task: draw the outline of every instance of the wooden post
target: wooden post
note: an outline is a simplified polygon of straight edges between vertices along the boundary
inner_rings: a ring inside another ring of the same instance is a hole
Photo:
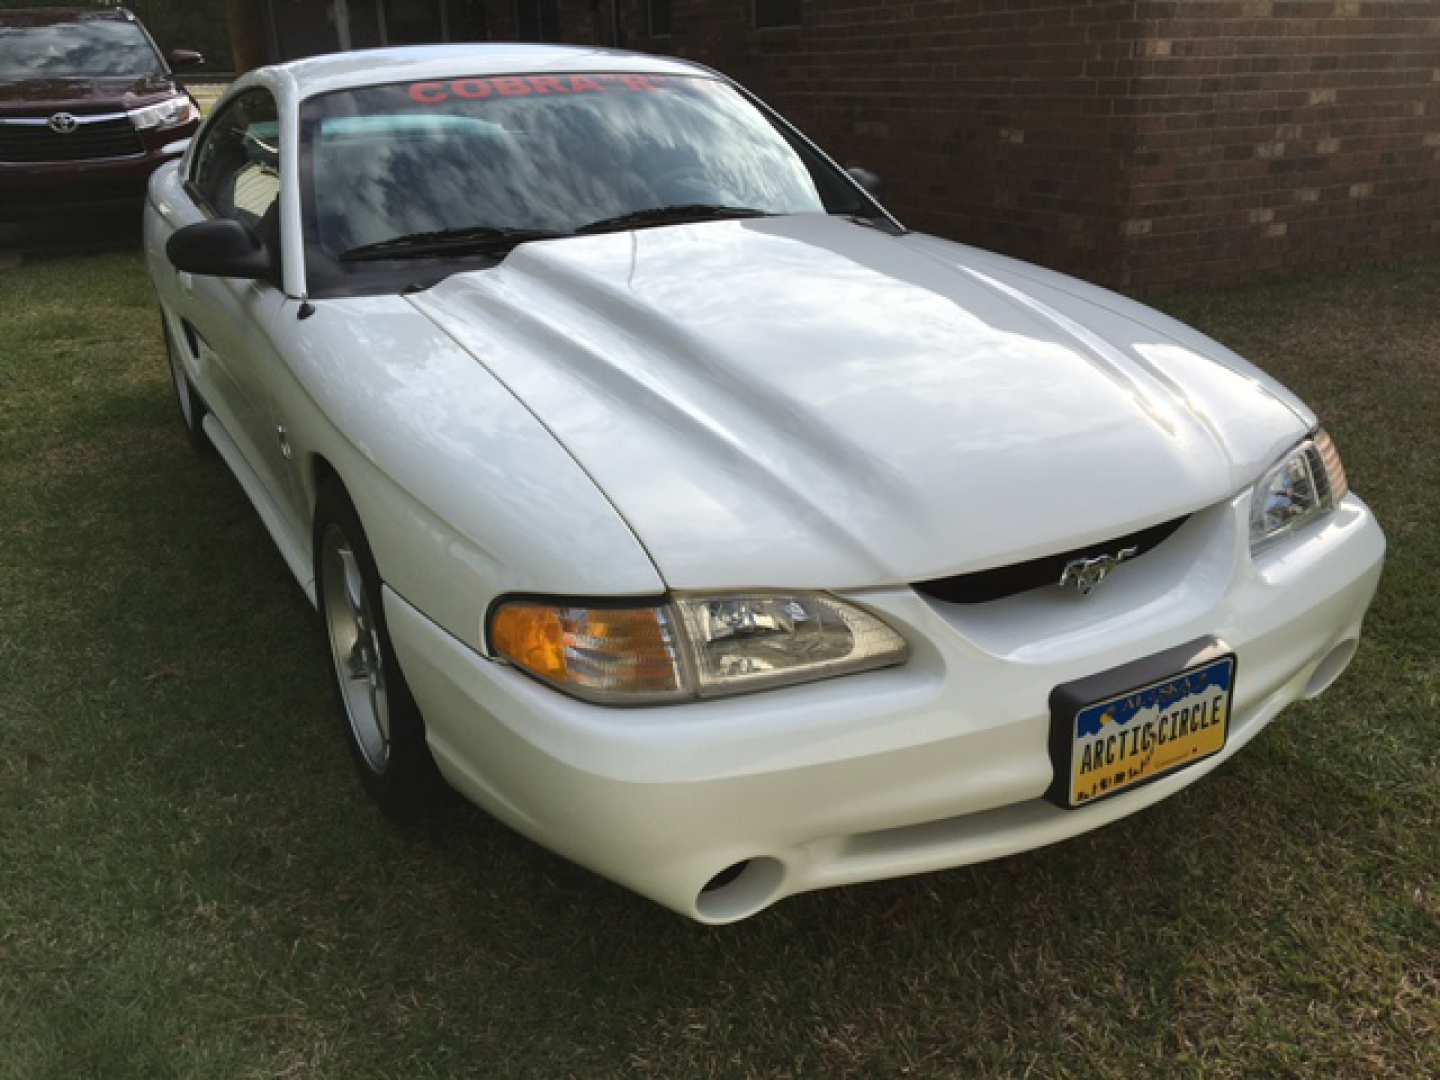
[[[225,0],[225,13],[232,49],[234,68],[237,75],[267,63],[264,0]]]

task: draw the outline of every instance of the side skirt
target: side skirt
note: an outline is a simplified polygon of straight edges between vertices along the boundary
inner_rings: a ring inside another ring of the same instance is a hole
[[[309,538],[301,536],[287,516],[281,512],[222,424],[213,413],[207,412],[202,421],[203,429],[247,495],[296,580],[313,606],[318,603],[313,573],[313,559]]]

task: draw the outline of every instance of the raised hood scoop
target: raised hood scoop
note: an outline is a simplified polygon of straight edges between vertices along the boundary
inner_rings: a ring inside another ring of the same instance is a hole
[[[853,588],[934,578],[1037,557],[1165,521],[1232,495],[1305,427],[1263,383],[1198,355],[1156,331],[1108,313],[1104,337],[1056,304],[1063,293],[1030,288],[1000,260],[956,245],[923,244],[818,215],[690,225],[525,244],[494,269],[456,275],[410,300],[463,344],[525,403],[583,466],[635,531],[671,588],[817,587]]]

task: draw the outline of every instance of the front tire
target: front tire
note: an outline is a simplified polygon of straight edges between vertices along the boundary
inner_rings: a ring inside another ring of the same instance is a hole
[[[203,417],[208,410],[191,383],[170,329],[168,320],[161,314],[162,329],[171,379],[182,421],[192,450],[205,457],[214,454],[214,449],[202,426]]]
[[[387,815],[409,822],[425,814],[444,787],[425,740],[423,720],[399,666],[384,615],[380,575],[355,508],[340,483],[329,480],[320,486],[314,522],[314,567],[318,604],[331,661],[332,686],[338,702],[342,725],[361,784]]]

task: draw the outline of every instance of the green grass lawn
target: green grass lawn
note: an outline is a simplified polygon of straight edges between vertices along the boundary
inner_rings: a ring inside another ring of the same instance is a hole
[[[193,78],[185,80],[186,87],[196,100],[204,114],[208,116],[221,96],[228,87],[228,83],[220,82],[207,82]]]
[[[1074,842],[974,868],[793,898],[747,923],[719,930],[694,925],[554,857],[465,806],[417,833],[391,827],[361,798],[333,715],[316,620],[237,485],[220,464],[188,453],[167,379],[151,289],[134,254],[33,263],[0,280],[0,1077],[698,1077],[1284,1075],[1440,1075],[1440,700],[1440,263],[1168,299],[1164,304],[1277,373],[1318,408],[1343,450],[1354,487],[1374,504],[1392,541],[1389,566],[1354,667],[1322,701],[1292,709],[1232,763],[1159,807]]]

